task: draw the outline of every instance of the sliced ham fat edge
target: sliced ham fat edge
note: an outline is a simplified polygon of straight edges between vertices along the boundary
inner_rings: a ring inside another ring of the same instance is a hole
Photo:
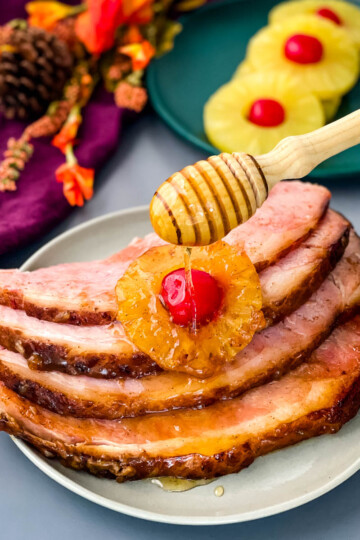
[[[71,375],[82,374],[101,378],[132,377],[137,378],[160,372],[160,369],[154,361],[140,352],[127,338],[120,323],[115,322],[108,325],[88,326],[78,326],[44,321],[28,316],[25,312],[0,305],[0,344],[8,349],[21,354],[28,359],[32,368],[63,371]],[[295,249],[282,258],[276,263],[261,272],[260,277],[263,294],[264,313],[267,320],[267,325],[273,324],[302,305],[320,285],[341,257],[347,244],[350,225],[341,215],[329,210],[319,224],[316,230]]]
[[[103,476],[115,477],[119,480],[169,475],[190,478],[207,478],[237,472],[250,464],[256,457],[313,436],[335,432],[357,413],[360,403],[360,316],[337,328],[308,360],[279,380],[253,389],[241,397],[225,402],[220,402],[200,410],[189,409],[120,420],[101,420],[64,417],[32,404],[0,383],[0,428],[31,443],[47,456],[59,457],[65,465]]]
[[[220,372],[209,378],[202,380],[179,373],[166,372],[136,380],[126,379],[102,381],[88,377],[75,378],[65,374],[37,372],[30,370],[25,360],[19,355],[4,349],[0,350],[0,378],[8,387],[34,402],[63,415],[112,419],[124,416],[136,416],[148,413],[191,407],[205,407],[217,401],[233,398],[249,389],[279,377],[308,357],[328,335],[341,316],[353,309],[360,302],[360,239],[352,232],[349,244],[342,259],[310,299],[297,310],[276,325],[257,334],[249,345],[230,363]]]
[[[101,261],[79,263],[63,264],[30,272],[21,272],[17,270],[0,270],[0,303],[16,309],[24,309],[28,315],[50,321],[61,323],[92,325],[106,324],[116,318],[116,302],[114,291],[116,283],[132,261],[150,248],[163,243],[156,235],[152,234],[142,240],[138,239],[116,255]],[[330,192],[324,187],[302,182],[281,182],[271,191],[268,199],[251,219],[231,232],[226,239],[229,243],[246,252],[259,271],[272,264],[287,252],[295,247],[314,230],[326,211],[330,200]]]

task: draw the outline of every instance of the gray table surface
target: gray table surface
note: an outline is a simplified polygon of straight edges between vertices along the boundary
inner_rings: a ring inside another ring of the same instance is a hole
[[[157,524],[131,518],[97,506],[68,491],[48,478],[23,456],[7,435],[0,433],[0,539],[21,540],[60,540],[76,538],[82,540],[134,539],[179,540],[186,536],[191,539],[204,540],[231,538],[250,538],[254,540],[275,540],[360,539],[360,472],[328,494],[304,506],[277,516],[242,524],[217,527],[186,527]],[[82,222],[115,210],[148,203],[157,185],[172,173],[186,165],[204,157],[202,153],[180,140],[158,119],[150,113],[127,129],[116,154],[99,175],[94,199],[83,208],[75,211],[68,219],[38,242],[13,254],[0,257],[0,268],[8,268],[21,265],[34,251],[58,234]],[[333,206],[347,216],[360,231],[360,178],[327,183],[333,193]]]

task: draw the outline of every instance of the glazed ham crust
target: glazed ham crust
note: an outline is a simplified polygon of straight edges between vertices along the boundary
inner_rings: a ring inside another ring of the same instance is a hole
[[[224,367],[222,371],[213,376],[203,380],[175,372],[164,372],[138,380],[123,379],[103,381],[88,377],[75,378],[65,374],[37,372],[32,371],[22,357],[5,349],[0,350],[0,379],[11,389],[33,402],[62,415],[111,419],[189,407],[201,407],[210,405],[216,401],[233,398],[253,387],[279,377],[308,357],[330,333],[339,316],[353,307],[360,299],[360,239],[352,232],[350,243],[342,259],[321,286],[305,304],[278,324],[263,331],[255,336],[250,344],[238,354],[235,360]]]
[[[113,421],[65,418],[30,403],[0,384],[0,424],[2,429],[31,443],[46,455],[59,457],[66,465],[79,469],[85,469],[94,474],[125,480],[168,475],[189,478],[210,478],[239,471],[252,463],[255,458],[272,450],[318,435],[335,432],[357,413],[360,403],[360,316],[335,330],[310,359],[281,379],[247,392],[244,396],[199,410],[188,410]]]
[[[100,378],[133,377],[138,378],[161,371],[157,364],[138,350],[126,337],[120,323],[113,323],[91,327],[62,324],[39,320],[28,316],[25,312],[0,305],[0,345],[14,352],[18,352],[28,359],[31,367],[36,369],[57,370],[73,375],[82,374]],[[347,245],[350,225],[341,215],[329,210],[319,224],[316,230],[294,250],[260,273],[260,278],[263,294],[263,309],[268,325],[274,324],[303,304],[319,286],[341,257]]]
[[[116,317],[116,302],[114,292],[116,283],[131,262],[151,247],[163,243],[156,235],[152,234],[142,240],[137,240],[119,253],[105,260],[83,263],[64,264],[31,272],[7,271],[0,271],[0,303],[13,308],[25,310],[28,315],[49,321],[72,324],[95,325],[107,324]],[[330,193],[325,187],[299,182],[281,182],[272,190],[268,199],[257,213],[248,221],[229,234],[226,241],[246,251],[259,271],[272,264],[287,252],[292,249],[311,233],[325,212],[330,200]]]

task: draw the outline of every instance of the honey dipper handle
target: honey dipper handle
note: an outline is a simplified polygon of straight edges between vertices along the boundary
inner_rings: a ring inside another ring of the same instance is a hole
[[[245,153],[223,153],[198,162],[179,171],[166,180],[157,190],[150,205],[151,220],[156,233],[167,242],[192,246],[208,245],[222,238],[232,229],[249,219],[265,201],[271,188],[281,180],[303,178],[324,160],[360,143],[360,109],[350,115],[308,134],[289,137],[281,141],[270,153],[254,157]]]
[[[336,121],[308,134],[297,136],[292,136],[284,139],[270,153],[255,157],[262,170],[266,179],[270,189],[279,181],[287,179],[296,179],[304,177],[308,174],[318,165],[327,159],[347,149],[360,143],[360,109]]]

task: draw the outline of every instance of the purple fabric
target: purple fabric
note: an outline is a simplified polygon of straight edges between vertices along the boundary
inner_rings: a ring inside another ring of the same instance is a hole
[[[69,214],[71,209],[62,192],[62,184],[55,182],[55,169],[65,161],[61,152],[50,144],[50,139],[43,138],[34,141],[34,153],[18,181],[16,192],[0,193],[0,255],[23,245],[46,233]],[[115,149],[117,145],[125,111],[116,107],[113,100],[113,96],[100,88],[85,109],[83,124],[79,133],[80,142],[75,152],[81,166],[99,169]],[[10,121],[0,116],[0,160],[9,137],[19,137],[24,129],[25,124],[17,121]],[[24,0],[0,0],[0,25],[15,17],[24,17]]]

